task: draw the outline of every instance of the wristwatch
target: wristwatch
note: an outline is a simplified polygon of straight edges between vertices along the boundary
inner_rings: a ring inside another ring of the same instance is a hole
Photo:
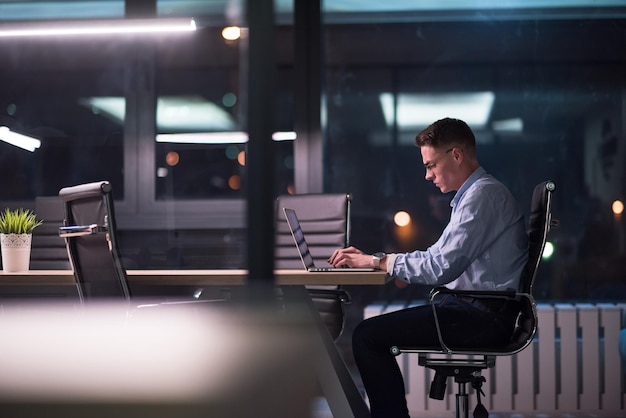
[[[387,256],[386,255],[384,252],[377,252],[372,255],[373,263],[375,269],[380,269],[380,261]]]

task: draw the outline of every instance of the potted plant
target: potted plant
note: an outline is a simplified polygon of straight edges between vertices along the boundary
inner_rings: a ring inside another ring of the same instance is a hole
[[[38,220],[33,212],[21,208],[14,210],[6,208],[0,215],[0,239],[3,270],[9,272],[25,271],[29,270],[30,255],[32,238],[32,233],[35,228],[43,223],[43,220]]]

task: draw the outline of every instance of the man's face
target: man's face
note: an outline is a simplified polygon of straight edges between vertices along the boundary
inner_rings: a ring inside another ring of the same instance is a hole
[[[446,193],[452,191],[457,190],[456,173],[456,165],[452,154],[453,148],[445,150],[436,149],[431,146],[422,146],[421,151],[423,163],[426,170],[425,179],[433,182],[435,186],[439,188],[442,193]]]

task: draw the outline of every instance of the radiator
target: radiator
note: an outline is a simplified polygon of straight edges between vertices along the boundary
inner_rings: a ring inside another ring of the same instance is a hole
[[[571,413],[602,417],[626,417],[626,385],[618,346],[619,330],[626,326],[623,321],[626,304],[539,304],[537,308],[539,322],[537,335],[532,344],[523,351],[512,356],[497,357],[495,368],[483,372],[487,382],[482,386],[486,396],[481,400],[490,412],[549,413]],[[409,410],[414,414],[453,416],[457,386],[452,379],[448,379],[447,394],[443,400],[430,399],[428,394],[434,371],[417,365],[417,354],[401,354],[397,359],[404,376]],[[373,304],[366,307],[364,313],[365,318],[411,306],[402,304]],[[468,384],[471,411],[476,403],[476,395]]]

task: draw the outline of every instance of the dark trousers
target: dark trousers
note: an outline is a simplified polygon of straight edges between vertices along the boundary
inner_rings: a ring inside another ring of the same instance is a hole
[[[395,358],[390,352],[392,345],[430,348],[440,347],[431,305],[422,305],[370,318],[363,321],[355,328],[352,337],[354,357],[369,399],[372,418],[404,418],[409,417],[402,374]],[[444,296],[438,304],[437,313],[440,323],[445,330],[443,334],[444,341],[450,348],[498,346],[506,345],[511,337],[516,317],[515,302],[510,302],[504,305],[500,299],[489,305],[453,296]]]

